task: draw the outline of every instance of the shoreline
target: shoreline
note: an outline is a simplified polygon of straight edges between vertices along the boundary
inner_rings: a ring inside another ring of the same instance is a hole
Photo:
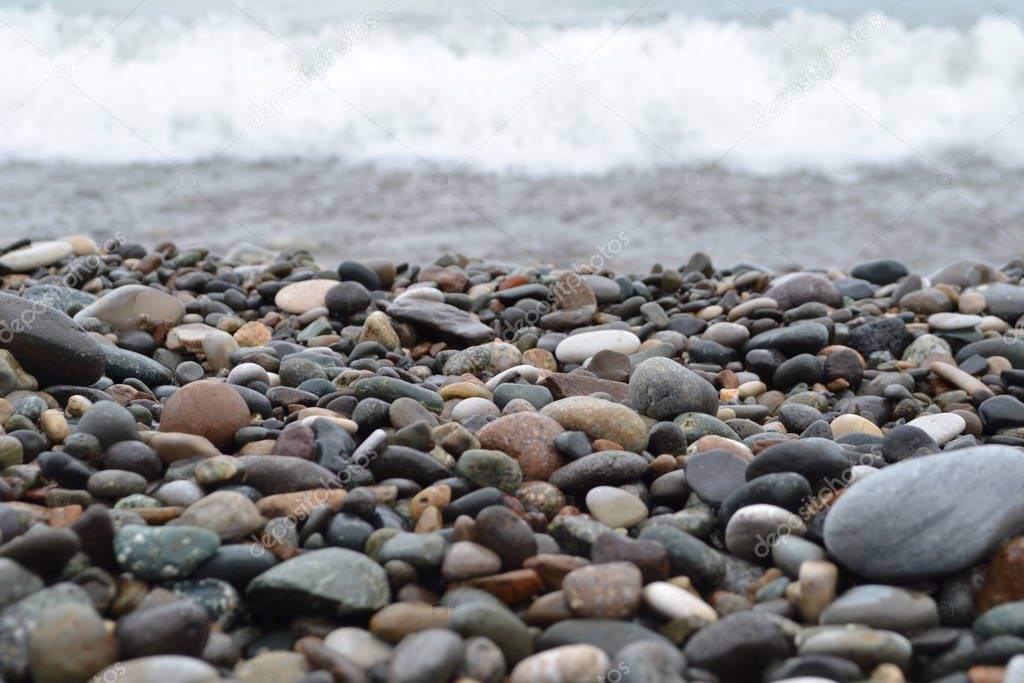
[[[776,269],[848,267],[852,261],[884,257],[896,251],[913,268],[928,273],[953,254],[999,263],[1024,252],[1024,238],[1014,227],[1024,213],[1017,193],[1024,173],[980,163],[968,163],[951,174],[950,185],[938,185],[936,169],[917,167],[866,169],[845,181],[820,174],[795,172],[764,176],[721,168],[709,173],[702,167],[602,174],[592,176],[492,174],[467,171],[449,175],[446,185],[434,185],[432,168],[391,169],[326,162],[249,163],[222,158],[212,165],[93,166],[68,168],[55,164],[14,164],[6,167],[0,214],[10,236],[26,234],[44,240],[82,231],[102,242],[118,229],[149,245],[171,238],[182,247],[204,245],[224,253],[240,241],[286,249],[306,248],[327,263],[376,255],[403,261],[409,254],[457,252],[515,263],[585,263],[598,248],[624,230],[632,241],[610,264],[617,272],[635,272],[674,256],[706,251],[719,263],[749,262]],[[699,184],[686,184],[693,171],[700,171]]]

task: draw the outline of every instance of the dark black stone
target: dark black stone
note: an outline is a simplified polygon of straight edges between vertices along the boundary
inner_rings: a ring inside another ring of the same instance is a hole
[[[851,329],[849,338],[848,345],[866,357],[877,351],[888,351],[894,359],[898,359],[912,340],[911,334],[907,331],[903,320],[897,317],[889,317],[870,321]]]
[[[910,425],[900,425],[890,430],[883,438],[881,446],[881,452],[886,461],[892,463],[911,457],[939,452],[940,448],[933,438],[920,428]]]
[[[749,611],[729,615],[697,632],[686,644],[683,652],[689,664],[712,671],[718,675],[722,683],[746,683],[759,680],[765,668],[773,662],[787,658],[791,651],[791,644],[779,625],[768,615]]]
[[[1006,395],[999,395],[986,400],[979,405],[978,412],[986,432],[990,434],[1004,428],[1019,427],[1024,425],[1024,403],[1012,396]]]
[[[795,512],[810,501],[813,493],[810,485],[805,477],[794,472],[777,472],[763,475],[748,482],[728,496],[721,504],[718,514],[719,524],[722,529],[726,527],[733,514],[741,508],[752,504],[770,504]]]
[[[356,280],[351,280],[346,282],[342,282],[328,290],[325,297],[326,306],[331,315],[341,318],[345,318],[365,310],[370,306],[372,300],[370,292],[364,284]]]
[[[354,281],[360,283],[369,290],[381,290],[381,283],[379,277],[374,270],[362,263],[350,260],[340,263],[337,269],[337,272],[342,281]]]
[[[330,521],[327,527],[326,538],[331,545],[359,552],[363,552],[366,542],[374,530],[373,526],[359,517],[345,513],[338,513]]]
[[[899,259],[885,258],[855,264],[850,272],[853,277],[862,279],[878,285],[884,285],[896,282],[907,275],[909,271],[905,263]]]
[[[747,469],[747,480],[753,480],[768,473],[781,472],[794,472],[804,476],[815,489],[823,485],[844,486],[844,476],[850,468],[850,462],[840,446],[826,439],[807,439],[782,442],[764,450],[751,462]]]

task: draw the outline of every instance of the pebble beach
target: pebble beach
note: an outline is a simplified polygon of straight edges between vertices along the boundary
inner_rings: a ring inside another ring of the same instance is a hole
[[[224,251],[136,241],[119,234],[105,242],[82,235],[46,240],[0,240],[0,683],[825,683],[1024,682],[1024,445],[1024,257],[999,264],[963,259],[918,272],[896,257],[857,262],[846,269],[776,270],[750,263],[724,265],[703,253],[679,254],[637,272],[614,272],[606,257],[577,264],[512,264],[453,253],[335,261],[241,242]]]

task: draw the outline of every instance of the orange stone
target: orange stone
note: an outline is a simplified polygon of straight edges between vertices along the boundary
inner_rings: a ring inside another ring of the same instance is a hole
[[[83,508],[78,504],[61,507],[51,508],[49,515],[49,522],[50,526],[60,528],[69,526],[83,514]]]
[[[186,508],[178,506],[167,506],[169,507],[145,508],[133,508],[132,511],[136,513],[149,525],[162,525],[180,516]]]
[[[431,507],[438,508],[444,508],[451,500],[451,489],[448,485],[442,484],[438,484],[426,488],[417,493],[412,499],[410,503],[409,510],[411,518],[415,521],[419,520],[424,511]]]
[[[537,572],[532,569],[521,569],[490,576],[477,578],[467,582],[469,586],[487,591],[505,603],[511,605],[521,602],[542,592],[545,586]]]
[[[321,507],[327,507],[334,511],[339,511],[347,494],[346,490],[321,488],[289,493],[277,494],[264,497],[257,501],[256,506],[261,515],[267,518],[286,517],[293,517],[301,520],[306,518],[315,510]]]
[[[498,288],[499,291],[503,291],[515,287],[529,284],[529,280],[526,275],[519,273],[510,275],[504,279]]]
[[[966,672],[970,683],[1003,683],[1006,671],[1004,667],[988,665],[978,665],[972,667]]]

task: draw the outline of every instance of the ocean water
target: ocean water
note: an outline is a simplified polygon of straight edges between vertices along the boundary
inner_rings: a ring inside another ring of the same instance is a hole
[[[580,0],[556,3],[522,0],[245,1],[65,0],[59,3],[1,2],[0,13],[0,235],[54,236],[72,232],[225,247],[242,240],[278,247],[310,247],[329,261],[364,254],[423,260],[447,250],[516,261],[599,262],[621,269],[682,262],[697,249],[724,263],[747,260],[778,267],[846,265],[857,259],[897,253],[919,268],[967,256],[998,262],[1024,252],[1024,27],[1024,6],[1008,2],[892,0],[884,4],[843,0],[800,3],[766,0],[736,2]]]

